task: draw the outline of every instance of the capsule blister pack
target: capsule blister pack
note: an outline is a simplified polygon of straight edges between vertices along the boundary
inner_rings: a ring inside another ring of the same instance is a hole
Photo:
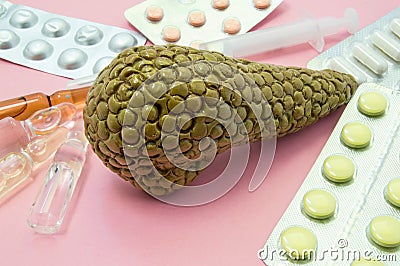
[[[400,6],[378,20],[362,29],[346,39],[322,53],[308,62],[307,68],[318,69],[328,68],[351,74],[355,77],[358,83],[369,82],[373,82],[394,89],[400,90],[400,84],[399,80],[400,72]]]
[[[297,193],[271,234],[264,247],[259,252],[259,257],[268,265],[297,265],[301,264],[316,265],[399,265],[400,258],[400,115],[398,106],[400,106],[400,92],[372,83],[363,83],[359,88],[347,106],[328,140]]]
[[[26,6],[14,4],[7,1],[0,0],[0,58],[49,73],[71,78],[78,78],[96,74],[103,68],[122,50],[129,47],[144,44],[146,40],[141,34],[121,28],[54,14]]]
[[[162,0],[147,0],[126,10],[125,15],[126,19],[146,36],[151,41],[155,44],[159,44],[174,43],[189,46],[197,47],[200,43],[224,38],[233,35],[244,33],[248,31],[262,20],[274,10],[283,0],[249,0],[245,1],[227,0],[172,0],[168,1]]]

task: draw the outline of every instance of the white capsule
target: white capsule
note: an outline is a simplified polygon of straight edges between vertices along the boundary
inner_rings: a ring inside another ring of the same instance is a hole
[[[110,41],[108,46],[110,47],[108,48],[114,52],[118,53],[125,49],[133,46],[137,44],[137,40],[131,34],[124,32],[126,33],[119,33],[113,36]]]
[[[23,51],[23,55],[27,58],[33,60],[42,60],[47,58],[52,54],[54,49],[53,48],[49,43],[43,40],[38,39],[36,40],[30,41],[26,46]]]
[[[99,42],[100,42],[103,37],[103,32],[98,28],[94,26],[88,25],[81,27],[77,32],[75,36],[75,40],[78,44],[85,45],[93,45]]]
[[[22,10],[17,10],[11,17],[9,21],[11,25],[15,27],[16,28],[29,28],[35,25],[38,21],[38,17],[32,11],[24,9],[20,9]]]
[[[340,56],[332,58],[328,60],[328,67],[334,70],[350,74],[355,78],[358,84],[359,84],[363,83],[367,81],[367,79],[366,75],[359,70],[353,63]]]
[[[12,48],[16,46],[17,46],[20,41],[20,39],[18,35],[17,35],[13,32],[9,30],[3,29],[1,29],[0,32],[0,50],[4,50]]]
[[[98,60],[93,67],[93,73],[96,74],[98,73],[110,63],[113,59],[113,57],[107,56],[105,57],[103,57]]]
[[[70,29],[70,25],[63,19],[57,18],[52,18],[45,22],[42,29],[42,33],[46,36],[51,37],[59,37],[63,36],[68,33]]]
[[[373,34],[371,39],[374,45],[377,47],[394,60],[396,61],[400,61],[400,42],[392,38],[388,35],[382,32],[378,31]]]
[[[4,17],[7,13],[7,9],[4,5],[0,4],[0,18]]]
[[[357,60],[376,74],[380,75],[384,74],[387,70],[388,69],[388,65],[384,58],[377,53],[371,48],[361,43],[356,43],[358,44],[354,45],[352,51],[353,55]]]
[[[87,62],[88,58],[87,54],[82,51],[82,50],[75,48],[70,48],[68,49],[63,51],[58,59],[57,63],[61,68],[71,70],[76,69],[81,67]]]
[[[396,18],[392,20],[390,26],[391,31],[395,34],[400,38],[400,18]]]

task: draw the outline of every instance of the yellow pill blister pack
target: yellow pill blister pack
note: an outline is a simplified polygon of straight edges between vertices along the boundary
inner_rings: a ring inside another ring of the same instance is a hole
[[[400,91],[389,89],[374,83],[362,83],[348,104],[327,142],[305,180],[289,206],[277,224],[265,245],[259,252],[259,258],[269,265],[400,265]]]
[[[314,58],[308,62],[307,67],[311,69],[321,69],[328,68],[351,74],[355,77],[358,83],[373,82],[390,88],[395,87],[400,91],[400,81],[398,77],[400,77],[400,6],[386,15],[337,44]]]

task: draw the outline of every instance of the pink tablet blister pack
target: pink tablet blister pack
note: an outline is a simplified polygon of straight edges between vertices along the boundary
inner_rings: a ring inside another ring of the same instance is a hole
[[[126,10],[125,15],[126,19],[152,42],[156,44],[176,43],[177,44],[196,47],[200,43],[224,38],[233,35],[244,33],[248,31],[272,12],[283,0],[245,0],[245,1],[233,0],[147,0]]]
[[[75,79],[96,74],[101,70],[122,50],[131,46],[142,45],[147,41],[141,34],[126,29],[54,14],[30,7],[16,4],[6,1],[0,0],[0,58],[35,69],[53,74]]]

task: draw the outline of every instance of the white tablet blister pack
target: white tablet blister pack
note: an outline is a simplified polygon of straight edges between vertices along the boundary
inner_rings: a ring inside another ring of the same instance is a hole
[[[284,0],[247,0],[243,1],[235,0],[147,0],[126,10],[125,17],[130,23],[140,31],[152,42],[159,45],[169,43],[174,43],[182,45],[197,47],[200,43],[224,38],[233,35],[244,33],[248,31],[272,12]]]
[[[373,82],[390,88],[394,88],[400,91],[400,82],[398,77],[400,76],[400,6],[386,15],[334,46],[309,61],[307,67],[313,69],[319,69],[328,68],[351,74],[355,77],[358,83],[369,82]]]
[[[347,106],[328,140],[297,193],[271,234],[265,245],[259,252],[259,258],[269,265],[400,265],[400,103],[400,92],[389,89],[374,83],[365,83],[360,86]]]
[[[138,33],[125,29],[54,14],[26,6],[14,4],[7,1],[0,0],[0,58],[41,71],[70,78],[78,78],[96,74],[101,70],[120,52],[124,49],[132,46],[143,45],[146,41],[145,37]]]

